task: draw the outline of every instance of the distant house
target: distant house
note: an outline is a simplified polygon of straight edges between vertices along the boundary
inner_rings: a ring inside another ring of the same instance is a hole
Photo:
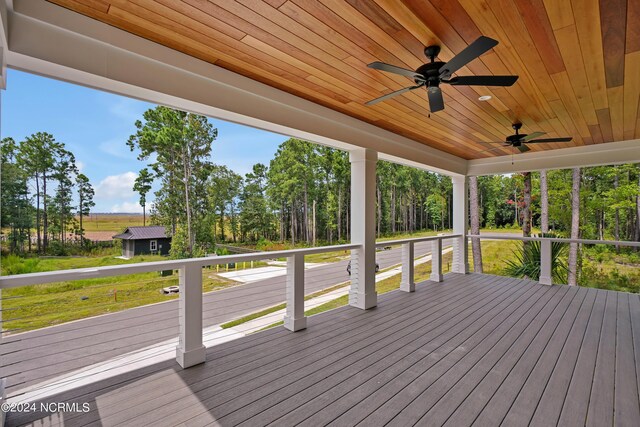
[[[171,244],[171,239],[166,234],[166,230],[164,226],[133,226],[127,228],[123,233],[113,236],[113,239],[122,239],[122,256],[130,258],[136,255],[153,254],[168,255]]]

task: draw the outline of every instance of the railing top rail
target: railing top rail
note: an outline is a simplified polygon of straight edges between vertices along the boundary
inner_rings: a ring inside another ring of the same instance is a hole
[[[504,240],[531,241],[545,241],[568,243],[596,244],[617,245],[621,246],[640,247],[640,242],[626,241],[599,240],[581,239],[559,238],[537,237],[529,237],[508,235],[496,234],[490,234],[474,235],[468,234],[467,237],[472,239],[477,238],[485,239]]]
[[[88,279],[149,272],[178,269],[188,265],[201,267],[267,259],[287,257],[296,254],[302,254],[307,255],[335,251],[356,249],[360,247],[359,243],[308,248],[255,253],[183,259],[119,265],[54,271],[5,276],[0,276],[0,289],[65,281]]]
[[[433,236],[402,239],[386,241],[376,242],[376,246],[377,248],[386,246],[390,246],[412,242],[415,243],[427,241],[444,240],[451,238],[457,238],[462,237],[462,234],[447,234],[445,235]]]

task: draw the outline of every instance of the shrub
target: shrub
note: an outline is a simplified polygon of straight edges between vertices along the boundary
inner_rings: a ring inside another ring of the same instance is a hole
[[[541,267],[541,241],[532,241],[527,244],[523,244],[519,250],[513,252],[515,259],[506,261],[507,266],[504,270],[505,274],[514,277],[528,278],[534,280],[539,280]],[[567,250],[567,245],[560,242],[552,242],[551,246],[552,270],[552,278],[555,283],[566,283],[568,270],[567,266],[562,259]],[[557,237],[552,234],[546,234],[542,237]]]

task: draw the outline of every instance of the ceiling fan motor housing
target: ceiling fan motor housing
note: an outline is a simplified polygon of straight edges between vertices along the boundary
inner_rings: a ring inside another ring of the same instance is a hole
[[[433,62],[424,64],[417,69],[416,72],[424,76],[428,87],[438,87],[440,82],[439,73],[439,69],[446,63],[439,61],[435,61]],[[421,83],[421,81],[416,79],[416,83]]]

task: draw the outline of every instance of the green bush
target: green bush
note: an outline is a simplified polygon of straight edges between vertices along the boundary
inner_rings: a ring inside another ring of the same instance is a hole
[[[522,245],[519,250],[513,251],[514,259],[509,259],[504,262],[508,265],[504,270],[504,274],[514,277],[528,278],[534,280],[539,280],[541,267],[541,241],[532,241]],[[563,258],[567,250],[567,245],[560,242],[551,242],[552,276],[554,283],[566,283],[568,270],[567,265],[564,263]],[[556,237],[555,235],[549,234],[544,234],[543,237]]]
[[[23,258],[19,256],[15,255],[9,255],[2,258],[2,275],[11,275],[32,273],[42,271],[39,267],[40,261],[38,258]]]

